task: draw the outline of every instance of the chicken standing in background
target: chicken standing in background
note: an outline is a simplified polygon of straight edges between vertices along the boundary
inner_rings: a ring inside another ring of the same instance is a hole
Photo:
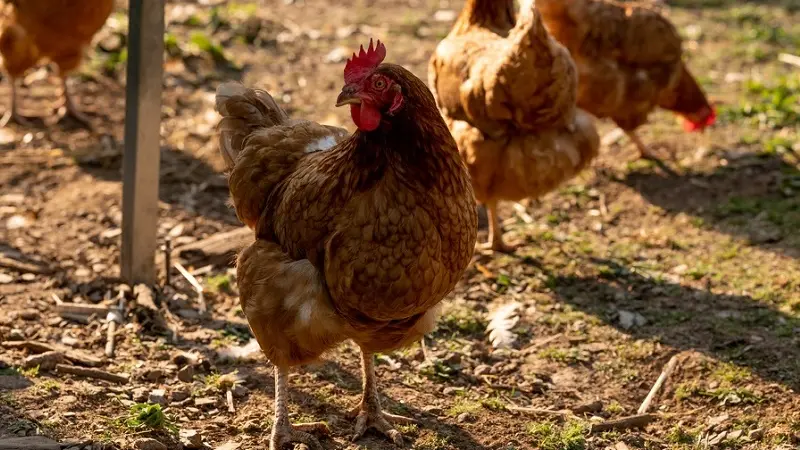
[[[348,59],[344,72],[345,83],[336,106],[349,105],[357,131],[348,137],[345,130],[289,117],[266,92],[231,83],[220,85],[215,102],[222,117],[219,127],[219,146],[230,169],[229,186],[238,217],[256,232],[256,241],[239,255],[237,273],[242,308],[263,351],[275,367],[275,420],[269,449],[275,450],[290,442],[300,442],[320,450],[319,442],[305,431],[326,431],[324,423],[290,425],[287,408],[287,375],[289,367],[314,361],[324,352],[348,338],[358,343],[362,354],[363,397],[353,414],[357,417],[354,440],[372,426],[400,445],[403,439],[390,423],[407,423],[413,420],[382,412],[375,380],[373,354],[412,344],[433,328],[441,299],[455,286],[470,260],[476,239],[477,213],[467,171],[426,84],[402,67],[382,62],[386,53],[382,43]]]
[[[91,127],[88,119],[78,108],[74,101],[67,80],[68,75],[78,68],[81,63],[85,48],[90,44],[93,37],[102,27],[113,10],[113,0],[4,0],[10,4],[11,12],[4,20],[0,32],[0,53],[3,58],[3,65],[10,78],[12,89],[11,107],[0,122],[0,126],[5,126],[11,119],[20,124],[28,125],[27,121],[19,113],[16,81],[40,61],[47,60],[57,65],[62,82],[67,114],[74,118],[86,127]]]
[[[498,251],[510,251],[514,248],[504,242],[496,209],[498,201],[541,196],[577,174],[597,155],[599,139],[591,116],[576,108],[577,72],[568,51],[548,35],[532,0],[524,1],[515,22],[513,0],[468,0],[449,35],[437,46],[429,66],[430,85],[470,172],[477,200],[486,205],[489,221],[489,247]]]
[[[659,106],[683,116],[686,131],[700,131],[714,123],[716,117],[714,109],[682,60],[681,38],[672,24],[649,5],[609,0],[537,0],[536,4],[550,33],[568,48],[576,62],[579,73],[578,106],[601,118],[610,117],[628,136],[637,147],[642,158],[651,159],[666,167],[645,145],[634,131],[646,122],[649,113]]]

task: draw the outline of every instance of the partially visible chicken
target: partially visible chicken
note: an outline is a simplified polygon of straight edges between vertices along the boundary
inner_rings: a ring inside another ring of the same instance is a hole
[[[345,339],[353,339],[362,350],[363,398],[352,414],[357,417],[354,440],[372,426],[400,445],[403,439],[392,423],[407,423],[413,420],[382,412],[375,381],[373,354],[413,343],[433,328],[441,300],[454,287],[470,260],[476,238],[477,214],[468,174],[432,96],[422,81],[400,66],[382,63],[387,49],[380,42],[348,60],[344,73],[345,83],[336,106],[349,105],[357,131],[347,137],[345,130],[289,117],[266,92],[227,82],[219,87],[215,104],[222,117],[219,127],[219,145],[230,170],[229,187],[238,217],[256,232],[256,241],[239,255],[237,272],[242,308],[263,351],[275,367],[275,420],[269,449],[275,450],[290,442],[300,442],[319,450],[319,442],[305,431],[326,431],[325,424],[290,425],[287,410],[287,375],[289,367],[312,361]]]
[[[579,73],[578,106],[601,118],[609,117],[626,133],[639,150],[641,157],[661,162],[642,142],[634,131],[647,121],[648,114],[658,106],[682,115],[686,131],[700,131],[713,124],[716,118],[715,111],[682,59],[681,38],[672,24],[655,9],[643,3],[619,2],[612,0],[537,0],[537,7],[541,11],[544,22],[553,36],[568,48],[575,60]]]
[[[591,117],[576,108],[577,88],[577,72],[568,51],[548,35],[532,0],[523,1],[518,19],[514,20],[513,0],[468,0],[449,35],[438,46],[429,64],[429,81],[440,108],[467,164],[478,201],[486,205],[489,218],[489,247],[498,251],[510,251],[514,248],[503,241],[497,210],[498,201],[541,196],[577,174],[597,155],[599,139]]]
[[[29,124],[19,113],[16,82],[28,70],[43,60],[49,60],[57,66],[61,77],[67,113],[85,126],[90,127],[90,121],[77,107],[72,96],[67,80],[68,75],[78,68],[82,60],[85,48],[90,44],[93,37],[103,26],[113,9],[113,0],[6,0],[11,6],[11,12],[4,20],[0,34],[0,53],[3,58],[3,65],[11,80],[12,88],[12,105],[0,122],[0,126],[5,126],[10,119],[21,124]]]

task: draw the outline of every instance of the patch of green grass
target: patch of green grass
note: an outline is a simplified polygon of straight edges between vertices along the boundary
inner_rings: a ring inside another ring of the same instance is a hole
[[[533,438],[535,446],[541,450],[582,450],[586,448],[586,438],[585,436],[586,428],[581,422],[573,421],[562,425],[556,424],[552,422],[546,422],[528,423],[526,432]]]
[[[764,401],[762,397],[750,390],[745,388],[736,388],[728,386],[723,386],[711,389],[701,387],[695,384],[683,384],[676,387],[675,396],[676,400],[686,400],[693,397],[698,397],[711,399],[722,402],[724,404],[743,404],[747,405],[758,404]]]
[[[230,63],[230,62],[223,48],[219,43],[215,42],[203,32],[198,32],[191,33],[190,42],[194,45],[201,51],[210,55],[216,64],[226,65]]]
[[[62,386],[55,380],[51,379],[47,379],[37,383],[34,387],[35,392],[46,395],[49,395],[60,392]]]
[[[731,385],[746,381],[750,379],[752,374],[749,369],[729,363],[720,363],[714,371],[712,372],[711,377],[724,384]]]
[[[159,404],[150,404],[138,403],[131,406],[127,415],[122,423],[128,428],[134,431],[153,430],[165,430],[176,434],[179,430],[172,420],[164,412]]]
[[[457,398],[453,405],[447,410],[446,415],[450,417],[456,417],[464,413],[475,414],[479,413],[483,408],[483,404],[479,401],[472,400],[462,397]]]
[[[459,371],[441,360],[436,360],[429,363],[420,365],[419,369],[419,373],[434,382],[445,382],[457,375]]]
[[[756,126],[760,129],[776,129],[797,127],[800,123],[800,76],[795,76],[780,78],[775,82],[768,85],[753,81],[748,81],[745,86],[749,98],[736,106],[728,106],[720,107],[720,120],[729,123],[748,123]]]
[[[547,347],[538,352],[538,356],[548,360],[565,364],[573,364],[585,360],[581,355],[579,350],[575,348],[563,349],[555,347]]]
[[[437,325],[436,334],[440,335],[469,337],[472,336],[482,336],[485,332],[486,325],[480,316],[473,311],[465,309],[457,309],[447,313],[441,317]]]
[[[7,367],[0,370],[0,376],[17,376],[29,378],[33,378],[38,376],[39,372],[39,365],[28,369],[23,369],[20,367]]]
[[[620,414],[624,412],[624,408],[618,401],[614,400],[612,400],[605,408],[606,411],[612,414]]]
[[[230,275],[226,273],[220,273],[206,278],[205,283],[208,285],[212,292],[229,292],[231,288],[232,284],[232,280]]]
[[[680,426],[676,425],[667,433],[666,438],[667,442],[674,444],[693,444],[696,440],[696,436],[692,433],[686,431]]]
[[[447,450],[451,448],[448,437],[439,435],[433,432],[427,432],[418,438],[412,447],[417,450]]]
[[[480,403],[482,407],[492,411],[501,411],[506,410],[506,404],[500,398],[494,397],[481,400]]]

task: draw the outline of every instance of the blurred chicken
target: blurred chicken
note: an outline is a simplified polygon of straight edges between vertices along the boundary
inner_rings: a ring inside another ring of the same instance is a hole
[[[682,60],[681,38],[672,24],[651,6],[642,3],[618,2],[611,0],[537,0],[536,4],[549,31],[556,39],[567,47],[575,60],[579,73],[578,106],[601,118],[609,117],[624,131],[639,150],[641,157],[661,163],[660,159],[647,148],[635,133],[636,128],[646,123],[649,113],[659,106],[683,116],[686,131],[700,131],[714,123],[716,116],[714,109]]]
[[[85,126],[90,127],[90,123],[85,115],[80,112],[72,96],[66,77],[80,65],[85,49],[106,21],[113,9],[113,0],[5,0],[10,6],[10,14],[7,10],[0,31],[0,54],[3,58],[3,65],[11,80],[12,90],[11,110],[7,112],[0,123],[3,127],[10,119],[21,124],[29,124],[19,113],[16,82],[28,70],[41,61],[48,60],[57,66],[62,80],[67,113]]]
[[[429,81],[439,106],[467,164],[478,201],[486,205],[489,218],[489,247],[498,251],[510,251],[514,248],[503,241],[497,210],[498,201],[541,196],[577,174],[597,155],[599,140],[592,117],[576,108],[577,72],[568,51],[548,35],[532,0],[522,1],[519,17],[515,20],[512,0],[468,0],[449,35],[439,44],[430,61]]]
[[[310,362],[345,339],[356,341],[362,352],[363,398],[352,414],[357,417],[354,440],[372,426],[400,445],[403,439],[391,423],[409,423],[413,420],[382,412],[375,380],[373,354],[413,343],[433,328],[441,299],[454,287],[471,258],[476,237],[477,213],[467,172],[431,94],[422,81],[400,66],[382,63],[387,50],[380,42],[348,60],[344,73],[345,83],[336,106],[349,105],[357,131],[348,136],[345,130],[287,116],[267,92],[229,83],[219,86],[215,103],[222,117],[219,127],[220,149],[230,169],[229,187],[238,218],[256,231],[256,241],[239,255],[237,272],[242,308],[260,345],[275,368],[275,420],[269,449],[275,450],[290,442],[300,442],[320,450],[318,441],[305,431],[326,431],[324,423],[290,425],[286,404],[288,367]]]

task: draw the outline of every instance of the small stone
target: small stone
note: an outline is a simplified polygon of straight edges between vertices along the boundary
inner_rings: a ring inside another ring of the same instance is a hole
[[[27,369],[39,366],[39,370],[50,370],[54,369],[56,365],[62,363],[65,358],[62,353],[55,351],[49,351],[47,352],[30,356],[26,358],[22,366]]]
[[[460,387],[448,386],[443,389],[443,394],[446,395],[453,395],[464,391],[464,389]]]
[[[25,340],[25,335],[24,335],[22,330],[18,329],[15,328],[10,331],[8,336],[7,339],[11,341],[20,341]]]
[[[190,393],[187,391],[182,389],[179,389],[171,391],[170,396],[170,401],[173,402],[180,402],[190,397]]]
[[[740,439],[743,435],[745,430],[739,429],[728,432],[726,439],[727,440],[731,441]]]
[[[491,367],[485,364],[480,364],[482,365],[478,365],[473,371],[473,374],[477,377],[490,373],[492,369]]]
[[[26,309],[28,310],[21,311],[19,314],[19,318],[20,318],[27,321],[31,321],[39,319],[40,315],[39,311],[32,309]]]
[[[237,450],[241,445],[242,444],[234,441],[229,441],[224,444],[216,448],[216,450]]]
[[[640,327],[646,324],[647,322],[645,317],[639,313],[622,310],[618,310],[618,320],[620,324],[624,329],[628,330],[635,327]]]
[[[31,450],[60,450],[61,446],[57,442],[42,436],[28,436],[30,437],[8,438],[0,438],[0,450],[18,450],[22,449]]]
[[[144,375],[144,379],[151,382],[156,382],[160,379],[164,377],[164,371],[159,369],[152,369],[147,371]]]
[[[214,406],[217,402],[218,401],[214,398],[210,397],[203,397],[199,398],[195,398],[194,401],[194,405],[198,407]]]
[[[708,442],[709,446],[714,446],[720,444],[725,439],[727,435],[727,431],[722,431],[711,438]]]
[[[261,431],[262,429],[261,425],[255,420],[251,419],[252,420],[248,420],[242,427],[242,430],[246,432],[246,433],[250,433],[253,434]]]
[[[138,403],[146,401],[149,395],[149,390],[145,387],[136,387],[132,392],[131,400]]]
[[[245,386],[239,383],[236,383],[231,389],[232,394],[236,397],[239,398],[244,397],[249,391],[249,389]]]
[[[183,444],[185,448],[190,449],[199,449],[203,447],[203,440],[201,434],[195,430],[188,429],[184,430],[180,430],[179,436],[181,444]]]
[[[186,365],[179,370],[177,374],[178,379],[183,382],[192,382],[194,375],[194,368],[190,365]]]
[[[764,429],[762,428],[756,428],[758,429],[751,430],[748,434],[748,439],[752,441],[758,441],[762,439],[764,435]]]
[[[36,275],[32,273],[26,273],[21,276],[21,279],[24,281],[30,282],[35,280],[36,279]]]
[[[4,273],[0,273],[0,284],[8,284],[13,282],[15,278],[8,274]]]
[[[185,354],[181,353],[177,354],[172,357],[172,362],[180,368],[185,366],[189,364],[194,360]]]
[[[134,443],[134,447],[139,450],[167,450],[167,446],[157,440],[150,438],[138,438]]]
[[[729,415],[728,413],[724,413],[718,416],[707,418],[707,423],[708,425],[713,427],[717,426],[721,424],[729,419]]]
[[[148,400],[150,403],[157,404],[164,406],[168,405],[167,404],[165,394],[166,396],[165,389],[156,389],[152,391],[151,390]]]
[[[443,412],[442,408],[435,406],[431,405],[423,408],[423,411],[429,414],[437,416],[440,416]]]
[[[460,423],[467,423],[472,422],[474,421],[474,417],[469,413],[468,412],[464,412],[457,416],[457,422]]]
[[[451,22],[455,20],[457,16],[457,12],[454,10],[447,9],[443,9],[435,12],[433,16],[433,20],[437,22]]]

